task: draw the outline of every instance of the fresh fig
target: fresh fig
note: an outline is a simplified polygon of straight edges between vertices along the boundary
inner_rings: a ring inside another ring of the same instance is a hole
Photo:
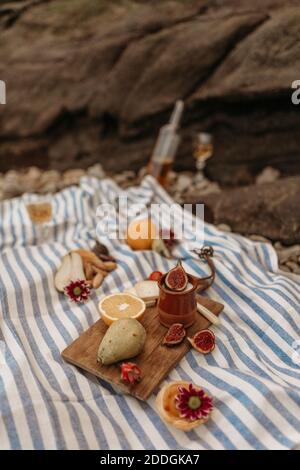
[[[155,271],[151,273],[149,277],[149,280],[154,281],[159,281],[161,278],[163,274],[159,271]]]
[[[215,336],[213,332],[211,330],[207,329],[203,329],[198,332],[191,338],[187,338],[193,347],[195,349],[199,352],[205,354],[207,354],[214,350],[215,346]]]
[[[183,325],[179,323],[174,323],[176,324],[171,325],[163,340],[163,344],[167,346],[171,346],[179,344],[182,342],[186,335],[186,330],[185,330]]]
[[[165,279],[166,286],[171,290],[176,291],[183,291],[187,286],[188,282],[188,278],[186,273],[183,267],[182,266],[181,261],[179,260],[175,268],[171,269],[168,273]]]

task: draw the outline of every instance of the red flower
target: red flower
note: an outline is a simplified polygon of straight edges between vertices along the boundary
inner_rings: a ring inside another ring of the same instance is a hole
[[[139,367],[134,363],[123,363],[121,366],[121,380],[124,382],[128,382],[131,384],[138,382],[141,380],[141,371]]]
[[[202,389],[197,389],[190,383],[188,388],[182,387],[178,387],[179,394],[175,396],[176,407],[180,413],[180,417],[188,419],[192,421],[199,419],[207,418],[213,409],[212,398],[205,393]]]
[[[65,287],[65,291],[66,295],[70,298],[71,301],[78,302],[83,302],[87,301],[90,295],[90,289],[86,281],[84,280],[78,280],[76,281],[71,281],[70,284]]]
[[[173,230],[169,229],[161,229],[160,232],[160,237],[164,242],[167,247],[171,249],[174,245],[176,245],[178,241],[175,237]]]

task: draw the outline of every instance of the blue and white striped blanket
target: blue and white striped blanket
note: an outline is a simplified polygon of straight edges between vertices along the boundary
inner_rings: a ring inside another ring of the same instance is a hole
[[[205,356],[191,350],[166,380],[185,379],[201,385],[214,397],[215,410],[209,422],[193,431],[185,433],[165,425],[156,413],[154,395],[145,403],[116,392],[108,385],[64,362],[60,355],[61,351],[99,318],[96,292],[87,304],[79,306],[71,303],[54,289],[53,278],[63,255],[72,248],[92,246],[96,221],[95,212],[99,202],[112,202],[121,191],[111,180],[82,179],[80,187],[67,188],[53,198],[54,216],[49,242],[37,246],[35,228],[29,221],[22,198],[2,202],[0,206],[0,286],[1,304],[0,329],[0,449],[29,449],[292,449],[300,444],[300,371],[293,343],[300,336],[299,284],[277,273],[277,257],[271,246],[249,241],[239,236],[222,233],[212,226],[205,225],[205,243],[214,247],[217,276],[214,286],[204,294],[225,304],[220,325],[216,328],[217,346],[212,354]],[[100,294],[119,291],[146,277],[154,270],[166,271],[174,264],[152,252],[133,252],[124,244],[111,240],[109,248],[118,261],[118,268],[106,278]],[[172,199],[148,176],[139,188],[132,188],[126,192],[132,201],[147,201],[151,195],[154,202],[172,203]],[[196,258],[190,258],[183,264],[189,272],[203,276],[208,268]]]

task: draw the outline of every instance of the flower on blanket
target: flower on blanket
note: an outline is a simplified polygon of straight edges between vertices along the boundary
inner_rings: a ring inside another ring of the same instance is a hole
[[[182,387],[178,387],[179,394],[175,396],[176,407],[179,411],[181,417],[194,421],[198,419],[203,419],[207,418],[213,409],[212,398],[205,393],[202,389],[197,389],[190,383],[188,388]]]
[[[78,303],[81,302],[86,302],[88,299],[90,295],[90,289],[87,282],[84,280],[78,280],[76,281],[71,281],[65,288],[65,292],[67,296],[68,296],[70,300]]]

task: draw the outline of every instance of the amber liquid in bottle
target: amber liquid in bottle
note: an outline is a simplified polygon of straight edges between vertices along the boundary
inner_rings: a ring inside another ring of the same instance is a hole
[[[163,163],[153,160],[152,159],[149,163],[148,168],[148,174],[152,175],[162,186],[166,186],[168,182],[168,176],[170,171],[172,167],[172,160],[161,162]]]
[[[177,132],[179,123],[183,110],[184,105],[183,101],[179,100],[176,103],[170,119],[169,123],[161,127],[148,167],[148,173],[154,177],[162,186],[166,186],[168,182],[168,176],[174,160],[179,143],[180,137]]]

